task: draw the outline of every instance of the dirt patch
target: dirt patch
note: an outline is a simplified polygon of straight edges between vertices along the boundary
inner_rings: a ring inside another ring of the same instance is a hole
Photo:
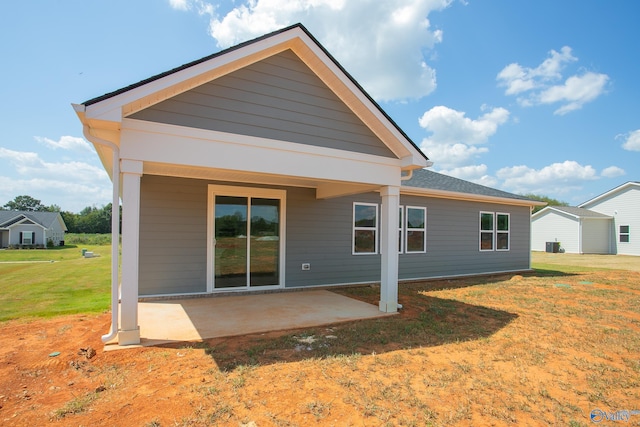
[[[591,425],[590,412],[597,409],[607,412],[640,410],[640,279],[637,273],[622,271],[598,271],[576,274],[536,274],[404,284],[398,295],[404,308],[398,316],[313,328],[118,351],[104,352],[99,337],[109,329],[109,314],[65,316],[47,320],[5,322],[0,327],[0,424],[16,426],[67,425],[205,426],[409,425]],[[376,288],[355,288],[339,292],[375,304],[380,294]],[[630,425],[640,424],[640,414],[629,417]]]

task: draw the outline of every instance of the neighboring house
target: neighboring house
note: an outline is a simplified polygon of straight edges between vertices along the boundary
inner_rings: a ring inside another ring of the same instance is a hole
[[[640,229],[640,182],[628,182],[581,204],[577,207],[548,206],[536,213],[532,217],[532,250],[545,251],[547,242],[559,242],[561,250],[570,253],[576,253],[640,255],[640,239],[637,234]]]
[[[121,346],[140,342],[136,305],[140,296],[202,295],[233,291],[269,290],[378,282],[381,290],[379,308],[386,313],[398,311],[397,281],[530,270],[530,208],[542,203],[422,169],[432,163],[302,25],[295,25],[74,106],[88,140],[92,142],[114,182],[114,207],[120,187],[123,207],[121,313],[119,318],[117,275],[112,280],[114,307],[112,330],[103,340],[117,338]],[[117,251],[112,269],[117,273]]]
[[[64,245],[64,234],[67,230],[66,226],[62,217],[59,212],[6,211],[0,211],[0,247],[4,248],[11,247],[47,247],[49,240],[55,246]]]

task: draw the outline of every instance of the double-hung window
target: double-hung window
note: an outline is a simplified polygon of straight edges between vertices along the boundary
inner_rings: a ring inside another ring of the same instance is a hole
[[[630,241],[630,226],[628,225],[620,225],[619,228],[619,242],[622,243],[629,243]]]
[[[510,248],[510,214],[506,213],[480,212],[480,220],[479,241],[480,251],[508,251]]]
[[[405,253],[426,253],[426,207],[419,207],[407,206],[406,209],[405,222],[406,241]]]
[[[496,213],[496,221],[497,225],[496,236],[496,250],[501,251],[508,251],[510,247],[510,215],[507,213]]]
[[[378,251],[378,205],[370,203],[359,203],[355,202],[353,206],[353,254],[376,254]]]
[[[480,212],[480,251],[492,251],[494,248],[494,212]]]

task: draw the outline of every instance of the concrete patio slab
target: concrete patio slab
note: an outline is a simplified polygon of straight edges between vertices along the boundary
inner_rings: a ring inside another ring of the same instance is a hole
[[[324,290],[274,293],[204,298],[193,298],[139,303],[139,320],[141,340],[141,346],[151,346],[170,342],[185,341],[197,341],[205,339],[317,326],[354,320],[383,317],[394,314],[380,312],[376,306]],[[115,344],[108,344],[104,350],[132,347],[121,347]]]

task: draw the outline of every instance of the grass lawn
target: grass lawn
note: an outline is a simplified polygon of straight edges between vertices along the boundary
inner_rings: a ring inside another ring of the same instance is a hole
[[[110,308],[111,245],[93,245],[83,246],[69,245],[61,248],[10,250],[0,250],[0,321],[11,319],[30,317],[49,317],[64,314],[100,312]],[[82,258],[81,249],[86,249],[99,256],[92,258]]]

